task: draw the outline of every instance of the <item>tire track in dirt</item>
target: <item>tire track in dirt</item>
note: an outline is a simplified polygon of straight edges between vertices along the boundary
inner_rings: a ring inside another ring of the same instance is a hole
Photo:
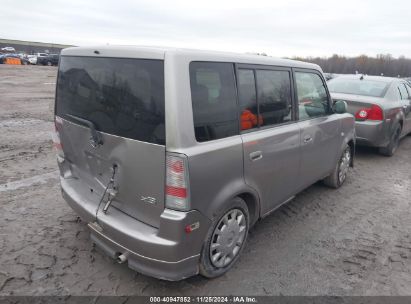
[[[47,173],[39,175],[38,175],[28,178],[3,184],[0,184],[0,192],[11,191],[13,191],[21,188],[28,187],[35,185],[44,184],[48,182],[50,180],[57,180],[57,179],[59,175],[58,171],[54,171]]]

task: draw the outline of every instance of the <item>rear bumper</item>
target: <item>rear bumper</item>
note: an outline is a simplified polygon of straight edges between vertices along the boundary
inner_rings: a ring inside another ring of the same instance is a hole
[[[181,280],[194,275],[198,274],[198,265],[199,255],[192,256],[179,261],[171,262],[163,260],[159,260],[150,258],[137,253],[107,237],[101,228],[97,223],[89,223],[88,226],[91,231],[90,237],[92,242],[102,251],[107,255],[113,259],[115,259],[121,254],[125,254],[127,257],[127,261],[128,267],[143,274],[161,279],[174,281]]]
[[[98,211],[97,222],[96,217],[97,207],[89,202],[82,200],[77,193],[64,178],[61,178],[62,192],[64,198],[71,207],[87,222],[90,229],[92,242],[107,255],[115,260],[121,253],[127,256],[128,267],[141,273],[161,279],[176,281],[198,274],[198,265],[201,249],[210,224],[210,221],[199,212],[195,210],[187,212],[181,212],[165,209],[161,216],[159,228],[152,227],[112,207],[105,215],[102,211],[103,205]],[[186,226],[199,222],[199,228],[188,234],[184,230]]]
[[[358,145],[378,147],[382,147],[388,145],[388,139],[386,129],[386,123],[383,121],[355,121],[356,138],[356,142]]]

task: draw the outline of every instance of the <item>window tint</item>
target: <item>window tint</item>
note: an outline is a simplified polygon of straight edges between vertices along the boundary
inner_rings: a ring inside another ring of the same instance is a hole
[[[326,115],[328,112],[328,98],[324,84],[321,78],[318,74],[306,72],[296,72],[295,74],[299,107],[299,116],[300,120]]]
[[[247,130],[255,128],[259,126],[258,117],[258,113],[256,95],[255,79],[253,70],[239,69],[238,74],[238,84],[239,100],[240,110],[241,130]],[[261,122],[261,115],[260,117],[260,124]]]
[[[257,85],[259,113],[261,117],[260,123],[263,126],[283,123],[291,120],[291,86],[290,75],[288,71],[260,70],[256,70],[257,80]]]
[[[134,59],[78,57],[62,56],[60,61],[56,101],[56,114],[66,119],[70,120],[69,114],[91,121],[96,125],[97,130],[114,135],[157,144],[165,145],[165,113],[164,90],[164,74],[163,61]]]
[[[197,141],[202,142],[210,140],[223,138],[238,134],[238,123],[235,84],[233,64],[227,63],[199,62],[192,62],[190,65],[190,78],[193,114],[195,133]]]
[[[398,88],[399,88],[401,99],[406,99],[410,98],[408,96],[407,88],[406,90],[405,84],[401,83]]]

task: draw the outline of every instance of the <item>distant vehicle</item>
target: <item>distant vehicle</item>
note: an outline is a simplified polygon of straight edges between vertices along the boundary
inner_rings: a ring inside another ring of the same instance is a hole
[[[48,56],[42,57],[38,57],[37,60],[37,64],[39,65],[56,66],[58,65],[59,57],[59,55],[57,54],[49,54]]]
[[[16,52],[15,48],[11,47],[5,47],[0,49],[3,51],[10,52]]]
[[[37,64],[37,56],[35,55],[28,55],[27,58],[30,64],[35,65]]]
[[[346,76],[344,75],[329,81],[328,86],[334,101],[345,101],[348,106],[348,112],[354,115],[356,120],[356,129],[357,143],[359,144],[378,147],[381,154],[388,156],[392,156],[395,152],[399,144],[401,138],[411,133],[411,85],[402,79],[377,76],[352,75]]]
[[[46,57],[50,54],[46,53],[37,53],[33,54],[36,55],[38,57]]]
[[[16,54],[21,60],[22,61],[22,65],[28,65],[30,64],[30,60],[29,62],[27,54],[23,53],[18,53],[20,54]]]

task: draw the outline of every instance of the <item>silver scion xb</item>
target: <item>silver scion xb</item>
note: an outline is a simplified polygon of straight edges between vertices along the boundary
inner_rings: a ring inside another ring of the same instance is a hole
[[[354,117],[346,112],[346,103],[340,102],[333,105],[321,70],[317,65],[259,56],[175,49],[106,46],[91,48],[70,48],[62,51],[58,75],[55,112],[55,139],[63,198],[89,225],[92,243],[109,256],[144,274],[167,280],[180,280],[199,273],[210,278],[223,274],[236,262],[244,246],[250,226],[292,198],[295,194],[319,180],[336,189],[344,183],[354,155]]]
[[[348,105],[348,111],[354,115],[356,120],[356,129],[357,143],[363,145],[378,147],[381,154],[388,156],[392,156],[395,152],[399,144],[400,139],[411,132],[411,86],[403,79],[375,76],[353,75],[348,75],[339,77],[329,81],[328,85],[334,100],[344,100]]]

